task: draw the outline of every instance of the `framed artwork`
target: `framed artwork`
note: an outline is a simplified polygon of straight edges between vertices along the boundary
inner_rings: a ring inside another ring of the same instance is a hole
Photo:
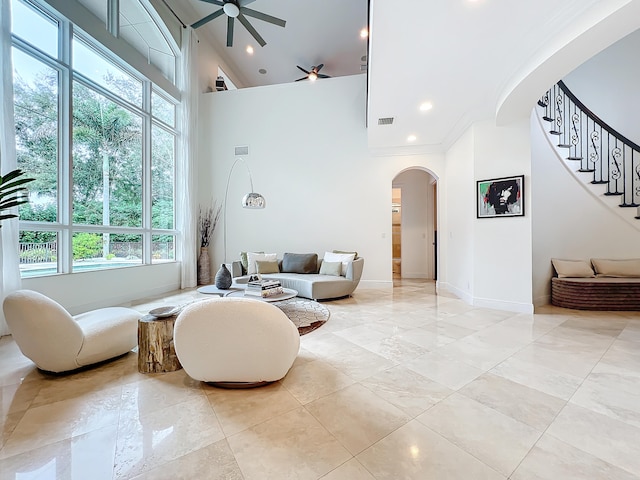
[[[487,218],[524,216],[524,175],[507,177],[477,181],[477,218]]]

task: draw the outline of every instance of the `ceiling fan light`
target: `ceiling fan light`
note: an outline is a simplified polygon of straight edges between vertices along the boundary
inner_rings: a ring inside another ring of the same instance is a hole
[[[229,2],[224,4],[223,9],[224,13],[228,16],[234,18],[238,16],[240,12],[239,8],[235,3]]]
[[[312,72],[308,75],[308,79],[311,81],[315,81],[318,77],[316,73],[314,72]]]

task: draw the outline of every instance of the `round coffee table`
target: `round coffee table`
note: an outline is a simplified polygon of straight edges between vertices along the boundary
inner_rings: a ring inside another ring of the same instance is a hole
[[[259,301],[270,302],[278,302],[291,299],[297,296],[298,292],[297,290],[287,288],[283,288],[283,292],[280,294],[274,295],[267,297],[263,297],[251,295],[245,295],[244,290],[235,290],[228,293],[223,296],[227,297],[241,297],[250,299],[254,299]]]

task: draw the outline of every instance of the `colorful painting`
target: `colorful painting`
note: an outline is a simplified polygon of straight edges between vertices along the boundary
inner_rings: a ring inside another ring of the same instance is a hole
[[[524,216],[524,175],[519,176],[509,177],[477,181],[477,218],[490,218],[520,216]]]

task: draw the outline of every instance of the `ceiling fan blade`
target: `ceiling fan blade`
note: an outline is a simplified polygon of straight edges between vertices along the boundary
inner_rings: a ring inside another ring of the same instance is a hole
[[[243,7],[249,4],[254,2],[256,0],[240,0],[238,3],[240,7]]]
[[[260,46],[263,47],[266,45],[266,42],[255,29],[241,12],[237,18],[242,24],[249,32]]]
[[[245,15],[282,27],[285,27],[286,21],[281,19],[258,11],[244,7],[239,10]]]
[[[224,6],[224,2],[219,0],[200,0],[206,3],[214,4],[220,6]]]
[[[306,80],[309,78],[305,76],[305,77],[300,78],[294,81],[298,82],[296,81]]]
[[[318,78],[332,78],[329,75],[321,74],[317,74]]]
[[[221,9],[207,16],[196,22],[191,25],[192,28],[196,29],[216,18],[220,16],[224,13],[223,9]]]
[[[234,17],[228,17],[227,20],[227,39],[226,46],[228,47],[232,47],[233,45],[234,22]]]
[[[315,69],[317,74],[324,66],[324,64],[320,63],[322,64],[319,64]]]
[[[297,66],[298,69],[302,71],[306,74],[308,75],[310,72],[299,66]]]

